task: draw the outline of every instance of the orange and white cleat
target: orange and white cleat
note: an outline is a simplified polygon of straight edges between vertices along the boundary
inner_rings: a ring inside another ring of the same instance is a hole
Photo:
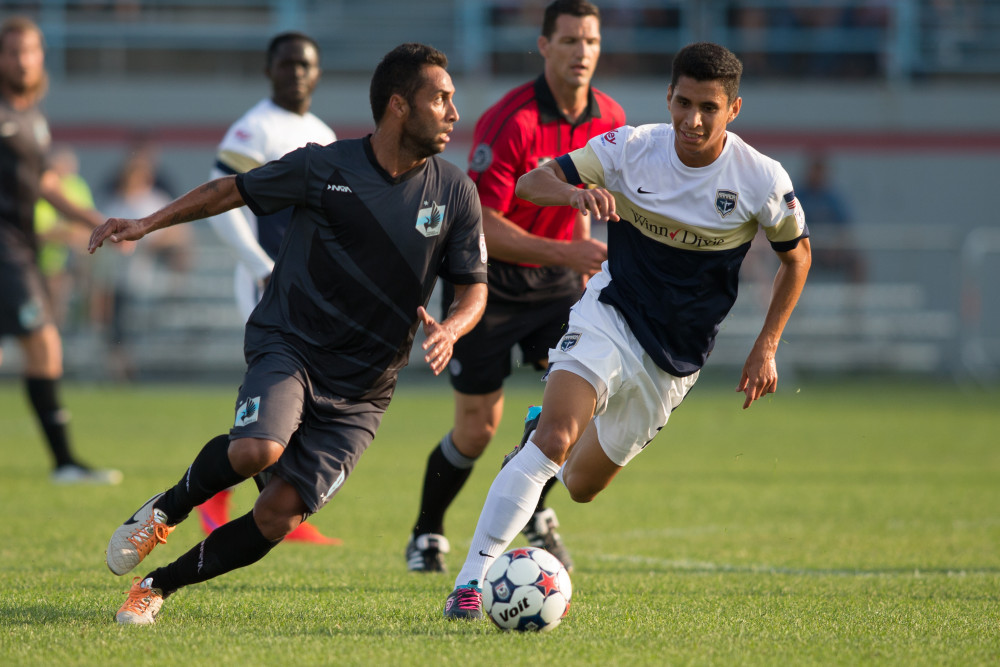
[[[135,568],[152,550],[158,544],[166,543],[167,537],[175,528],[166,524],[167,516],[161,511],[154,508],[154,503],[164,494],[160,493],[152,497],[143,505],[112,534],[106,553],[106,562],[111,572],[117,575],[123,575]]]
[[[128,598],[116,614],[117,623],[127,625],[150,625],[154,623],[164,600],[161,590],[153,587],[151,576],[143,580],[136,576],[128,593]]]

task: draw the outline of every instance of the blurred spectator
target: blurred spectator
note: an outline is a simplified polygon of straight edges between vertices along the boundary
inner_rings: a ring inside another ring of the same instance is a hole
[[[83,273],[88,264],[78,262],[89,237],[89,232],[68,219],[44,199],[39,199],[35,208],[35,230],[40,241],[38,260],[49,294],[57,327],[62,328],[66,325],[70,301],[73,295],[74,284],[78,286],[87,282]],[[81,208],[94,209],[94,202],[90,187],[78,173],[79,161],[73,149],[65,144],[53,148],[49,156],[50,169],[58,175],[60,190],[65,198]]]
[[[166,291],[171,291],[170,283],[189,270],[192,258],[191,228],[184,226],[174,226],[163,230],[139,248],[128,243],[128,250],[121,254],[107,253],[103,259],[96,257],[95,282],[92,303],[94,321],[106,334],[109,345],[109,368],[114,378],[121,380],[134,379],[135,371],[129,355],[127,333],[132,324],[130,311],[137,302],[158,291],[164,291],[163,282],[167,281]],[[109,218],[141,218],[164,206],[173,199],[170,194],[156,185],[157,172],[156,151],[151,144],[144,143],[131,151],[117,174],[114,189],[101,207]]]
[[[855,244],[851,228],[851,216],[842,196],[829,181],[827,157],[817,153],[809,158],[805,177],[797,181],[795,192],[802,205],[813,240],[812,271],[820,277],[830,273],[839,274],[849,281],[856,283],[864,282],[866,275],[865,263]]]

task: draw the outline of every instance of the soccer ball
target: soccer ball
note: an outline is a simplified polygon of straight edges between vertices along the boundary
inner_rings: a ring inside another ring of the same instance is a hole
[[[496,626],[502,630],[531,631],[546,632],[556,627],[569,610],[572,587],[568,572],[557,558],[545,550],[531,547],[512,549],[502,555],[487,571],[482,589],[483,609]]]

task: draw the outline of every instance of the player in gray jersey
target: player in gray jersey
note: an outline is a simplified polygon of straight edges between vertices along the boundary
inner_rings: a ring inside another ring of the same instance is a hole
[[[107,550],[107,565],[117,575],[131,571],[194,507],[221,490],[253,476],[263,488],[252,511],[216,529],[205,540],[173,562],[136,579],[116,617],[123,624],[153,624],[165,597],[180,588],[258,561],[310,514],[320,510],[341,488],[374,437],[419,326],[423,324],[425,358],[435,374],[442,372],[451,358],[454,342],[480,320],[486,301],[486,253],[479,201],[472,181],[455,166],[439,158],[458,117],[445,54],[422,44],[403,44],[382,58],[371,81],[371,105],[377,129],[368,137],[320,146],[313,143],[254,170],[208,182],[143,220],[108,220],[91,235],[91,253],[107,241],[137,240],[156,229],[212,215],[245,204],[259,216],[294,205],[292,219],[262,299],[246,325],[245,352],[248,368],[239,391],[231,433],[209,440],[177,485],[151,498],[114,532]],[[438,276],[454,283],[457,299],[440,323],[424,310]]]
[[[68,431],[69,413],[61,406],[58,389],[63,371],[61,338],[53,317],[51,304],[38,263],[38,240],[34,226],[35,206],[40,196],[70,220],[93,227],[101,223],[102,217],[95,211],[78,207],[61,193],[59,176],[49,165],[50,134],[46,119],[37,106],[47,89],[42,32],[30,19],[14,16],[0,24],[0,338],[15,336],[24,356],[24,382],[29,401],[46,438],[54,463],[51,479],[54,483],[118,484],[122,478],[121,471],[93,469],[81,463],[72,450]]]

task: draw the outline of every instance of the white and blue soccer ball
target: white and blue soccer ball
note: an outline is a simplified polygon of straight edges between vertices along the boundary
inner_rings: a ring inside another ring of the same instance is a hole
[[[556,627],[568,612],[572,593],[572,586],[568,572],[557,558],[545,550],[532,547],[525,547],[510,550],[499,557],[486,573],[482,588],[482,602],[484,611],[497,627],[504,630],[547,632]]]

